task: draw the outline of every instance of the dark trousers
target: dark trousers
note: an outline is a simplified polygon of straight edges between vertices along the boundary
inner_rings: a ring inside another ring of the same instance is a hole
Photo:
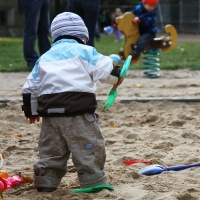
[[[134,50],[135,53],[139,55],[143,52],[147,44],[153,40],[154,39],[154,35],[151,33],[145,33],[141,35],[138,41]]]
[[[41,55],[50,49],[51,45],[49,40],[50,22],[50,12],[49,14],[50,6],[50,1],[48,0],[20,0],[20,3],[23,9],[24,18],[25,22],[24,37],[23,49],[24,53],[24,57],[27,62],[28,65],[34,65],[37,60],[39,57],[37,53],[34,48],[35,46],[36,40],[38,37],[38,46],[40,54]]]
[[[86,44],[94,47],[95,28],[97,19],[98,17],[100,6],[100,0],[68,0],[68,4],[66,10],[66,11],[75,13],[80,16],[83,20],[85,24],[88,29],[89,35],[89,40]]]

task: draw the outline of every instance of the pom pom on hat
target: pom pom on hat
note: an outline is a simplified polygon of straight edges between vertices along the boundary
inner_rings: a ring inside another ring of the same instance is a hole
[[[51,33],[53,41],[60,36],[67,35],[73,36],[78,38],[84,41],[84,37],[86,37],[88,41],[89,37],[88,30],[85,24],[80,16],[74,13],[68,12],[64,12],[62,13],[57,15],[53,20],[51,24]]]
[[[143,3],[153,6],[157,6],[158,2],[158,0],[142,0]]]

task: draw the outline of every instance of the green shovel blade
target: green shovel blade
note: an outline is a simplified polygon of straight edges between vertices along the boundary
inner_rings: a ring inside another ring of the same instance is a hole
[[[118,94],[118,90],[113,90],[111,89],[106,102],[103,108],[103,112],[104,111],[113,104]],[[131,62],[132,57],[130,54],[125,61],[123,65],[122,69],[120,73],[120,78],[124,78],[127,72]]]
[[[91,187],[76,189],[72,191],[75,193],[88,193],[97,192],[103,190],[103,189],[114,190],[114,187],[112,185],[108,184],[102,184],[95,186]]]
[[[111,88],[109,95],[105,104],[103,108],[103,112],[104,111],[113,104],[118,94],[118,90],[112,90]]]

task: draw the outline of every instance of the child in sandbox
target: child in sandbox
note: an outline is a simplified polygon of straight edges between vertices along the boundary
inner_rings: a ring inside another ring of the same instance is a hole
[[[111,25],[113,27],[115,36],[115,42],[119,42],[121,38],[121,32],[117,27],[116,21],[115,21],[117,17],[118,17],[122,15],[122,12],[120,8],[116,8],[115,11],[114,16],[112,20]]]
[[[67,171],[67,163],[71,152],[72,156],[72,160],[78,175],[80,186],[79,192],[89,192],[106,188],[112,190],[113,186],[109,185],[104,168],[106,157],[104,139],[98,124],[98,116],[95,112],[97,105],[95,93],[96,89],[95,83],[97,80],[114,85],[119,85],[124,80],[120,78],[120,71],[119,67],[113,66],[113,61],[109,56],[105,56],[97,52],[96,49],[85,44],[89,37],[87,28],[80,16],[70,12],[65,12],[56,16],[52,22],[51,27],[51,33],[53,41],[51,49],[41,56],[34,67],[22,89],[23,97],[23,104],[22,108],[26,116],[29,120],[31,124],[39,120],[43,117],[38,145],[40,158],[34,165],[34,185],[39,192],[51,192],[56,190]]]
[[[136,5],[134,9],[131,12],[136,15],[132,22],[134,23],[138,23],[140,37],[137,43],[133,45],[133,51],[131,52],[132,58],[136,60],[139,59],[140,54],[142,53],[145,48],[146,45],[155,38],[157,31],[157,26],[155,25],[156,17],[157,10],[156,7],[158,3],[158,0],[142,0],[142,2],[140,4]]]

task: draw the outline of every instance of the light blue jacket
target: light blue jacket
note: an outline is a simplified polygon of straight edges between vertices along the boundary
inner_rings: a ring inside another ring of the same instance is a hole
[[[97,52],[96,49],[90,46],[78,43],[75,39],[61,39],[54,43],[49,51],[42,55],[29,75],[22,89],[23,97],[23,109],[26,117],[37,116],[37,115],[44,116],[72,116],[87,113],[93,113],[97,106],[95,93],[96,91],[96,86],[95,82],[98,80],[104,83],[115,84],[118,82],[118,77],[112,74],[113,68],[113,61],[109,56],[105,56]]]

